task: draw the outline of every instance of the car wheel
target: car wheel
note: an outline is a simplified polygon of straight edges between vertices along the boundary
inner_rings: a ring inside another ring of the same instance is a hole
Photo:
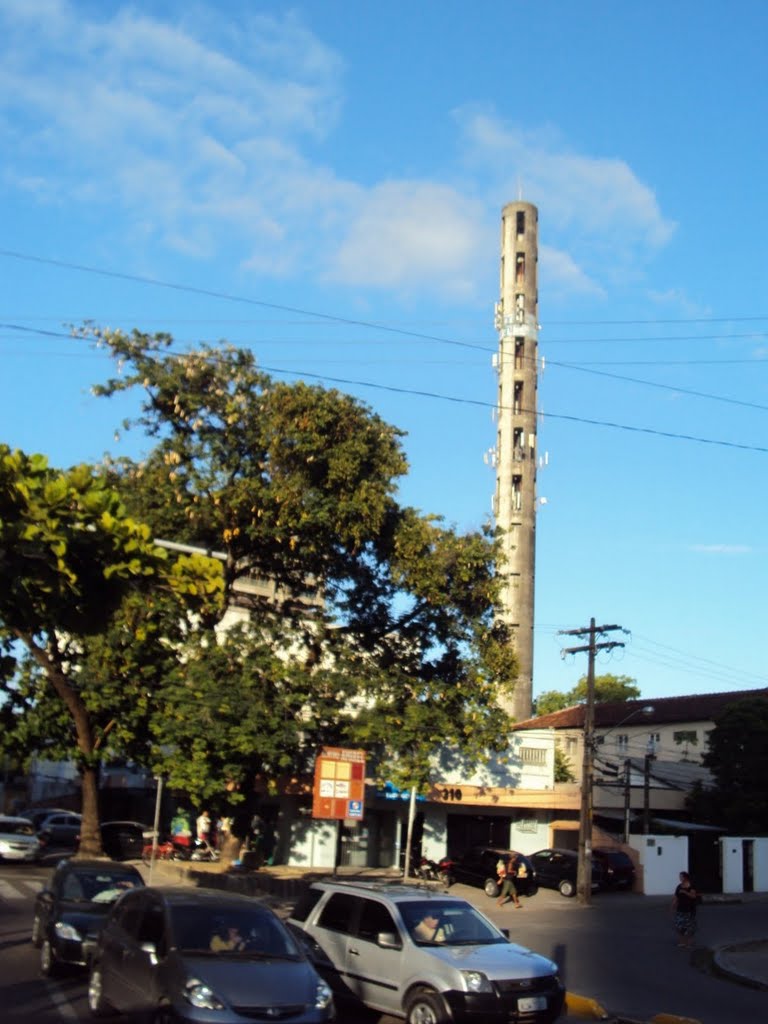
[[[495,880],[491,878],[487,878],[484,884],[484,890],[487,896],[494,898],[498,896],[500,892],[500,888]]]
[[[104,996],[102,972],[100,966],[94,966],[91,971],[88,987],[88,1003],[91,1015],[98,1018],[106,1017],[113,1014],[114,1010]]]
[[[409,998],[406,1004],[406,1024],[447,1024],[449,1019],[440,996],[434,991],[427,989],[419,990]]]
[[[568,879],[562,879],[558,886],[559,892],[565,897],[573,897],[576,892],[576,887],[574,882]]]
[[[33,920],[31,936],[31,942],[35,947],[39,948],[42,941],[42,927],[39,915],[36,913]]]
[[[42,943],[40,957],[40,969],[42,974],[46,977],[54,977],[59,973],[60,967],[50,940],[46,938]]]

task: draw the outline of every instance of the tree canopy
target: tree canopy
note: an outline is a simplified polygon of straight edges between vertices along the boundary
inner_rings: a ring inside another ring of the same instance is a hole
[[[623,675],[603,674],[595,677],[595,701],[602,703],[613,701],[625,701],[640,698],[640,689],[633,678]],[[581,677],[574,688],[569,691],[545,691],[536,700],[536,714],[540,716],[564,709],[578,703],[584,703],[587,698],[587,675]]]
[[[169,660],[178,661],[172,645],[184,639],[180,628],[191,612],[199,622],[214,614],[224,591],[220,565],[207,557],[172,557],[153,543],[150,528],[132,518],[103,474],[85,465],[63,471],[50,468],[45,457],[0,447],[0,632],[5,657],[1,682],[4,694],[2,747],[10,752],[75,759],[82,777],[83,827],[81,846],[84,853],[99,851],[96,773],[100,762],[110,751],[136,752],[146,734],[152,692]]]
[[[768,795],[764,784],[768,773],[768,701],[764,698],[751,698],[735,702],[723,711],[709,735],[708,748],[703,757],[703,763],[713,774],[714,786],[710,788],[697,787],[689,801],[689,807],[698,820],[715,824],[740,834],[765,834],[768,830]]]
[[[221,554],[228,618],[236,607],[247,613],[239,629],[218,628],[215,641],[198,642],[186,655],[186,672],[165,689],[155,728],[155,750],[193,750],[183,768],[158,754],[156,764],[193,792],[247,786],[252,775],[302,770],[323,743],[365,745],[384,776],[409,784],[426,782],[434,753],[444,741],[479,754],[505,747],[505,719],[497,698],[511,689],[517,668],[509,635],[495,614],[499,586],[498,545],[489,531],[459,532],[397,500],[398,481],[408,470],[399,432],[356,399],[332,389],[278,382],[258,370],[252,352],[223,345],[180,354],[169,336],[134,333],[95,332],[120,364],[120,374],[95,389],[106,397],[136,388],[142,395],[139,412],[123,428],[143,430],[154,444],[145,458],[109,460],[110,478],[132,513],[152,526],[154,536]]]

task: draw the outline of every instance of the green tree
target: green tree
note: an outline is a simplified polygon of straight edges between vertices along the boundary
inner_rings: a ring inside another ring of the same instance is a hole
[[[632,700],[640,697],[640,689],[633,678],[622,675],[604,674],[595,677],[595,701],[601,703]],[[556,691],[545,691],[536,700],[536,714],[541,716],[587,701],[587,676],[582,676],[574,688],[568,692]]]
[[[703,763],[713,774],[714,786],[710,788],[699,787],[692,795],[688,806],[698,819],[716,824],[741,834],[765,834],[768,830],[768,794],[765,787],[765,780],[768,769],[768,701],[764,697],[739,701],[727,707],[716,721],[715,728],[710,732],[707,752],[703,755]]]
[[[185,710],[190,694],[209,705],[212,741],[197,735],[192,760],[183,767],[185,785],[199,789],[230,773],[229,785],[245,785],[247,773],[274,773],[278,766],[298,770],[323,742],[361,743],[376,754],[382,774],[424,783],[435,751],[445,742],[470,751],[504,746],[505,718],[496,701],[517,674],[508,632],[494,615],[498,594],[497,543],[484,532],[460,534],[396,501],[398,479],[408,470],[398,432],[361,403],[334,390],[277,382],[259,371],[250,352],[225,346],[178,354],[169,336],[96,332],[121,365],[121,374],[95,389],[106,397],[135,388],[143,392],[140,411],[124,428],[141,427],[157,444],[141,463],[122,458],[109,468],[131,511],[152,524],[155,534],[222,553],[228,605],[244,599],[236,584],[250,576],[275,582],[284,600],[249,595],[250,626],[234,636],[218,633],[217,645],[199,642],[172,697],[172,710],[158,718],[157,746],[190,748],[196,722]],[[260,710],[242,711],[249,692],[259,693]],[[232,665],[250,663],[235,684]],[[222,686],[232,691],[232,704],[221,705]],[[308,585],[323,602],[306,603]],[[175,780],[182,769],[168,766]]]
[[[559,744],[555,747],[554,766],[554,781],[557,783],[571,783],[576,781],[576,777],[573,771],[569,760]]]
[[[201,616],[213,610],[222,593],[221,569],[211,558],[172,558],[152,542],[149,528],[128,516],[117,494],[94,468],[81,465],[65,471],[52,470],[43,456],[12,451],[5,445],[0,446],[0,636],[3,642],[3,747],[7,750],[75,760],[81,776],[83,825],[81,849],[84,854],[99,852],[97,772],[110,744],[126,748],[147,738],[146,717],[159,666],[168,661],[169,647],[187,608]]]

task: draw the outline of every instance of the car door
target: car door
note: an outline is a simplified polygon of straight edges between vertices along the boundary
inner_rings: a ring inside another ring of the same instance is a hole
[[[351,978],[348,951],[349,941],[355,932],[362,899],[354,894],[342,892],[332,892],[327,900],[321,904],[313,924],[306,928],[317,946],[312,952],[319,970],[340,998],[359,997],[359,987],[356,962]]]
[[[401,962],[403,955],[403,942],[396,923],[387,906],[372,898],[362,898],[355,935],[348,942],[348,976],[352,987],[363,1003],[384,1012],[399,1012],[402,1003],[401,980]],[[388,936],[386,947],[379,944],[379,936]],[[395,944],[396,948],[390,947],[389,942]]]
[[[144,893],[127,893],[113,909],[100,937],[100,946],[97,958],[101,967],[105,999],[118,1011],[126,1012],[133,1003],[133,992],[126,968],[135,947],[144,911]]]
[[[559,879],[556,875],[553,863],[553,851],[549,850],[545,850],[537,853],[530,858],[534,865],[539,884],[548,887],[556,887]]]
[[[127,1001],[125,1009],[129,1012],[139,1012],[158,1005],[158,963],[167,953],[167,935],[164,908],[157,896],[145,894],[142,904],[142,912],[131,924],[130,932],[126,929],[126,945],[121,973]]]

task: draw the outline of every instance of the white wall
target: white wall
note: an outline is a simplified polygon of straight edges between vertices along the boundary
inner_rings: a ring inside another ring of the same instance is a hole
[[[312,867],[333,869],[335,864],[337,825],[336,821],[328,821],[321,819],[295,818],[291,823],[287,864],[290,866],[306,868]]]
[[[431,860],[438,861],[447,854],[447,810],[444,806],[426,804],[424,808],[424,819],[421,849],[423,856]]]
[[[529,854],[547,848],[551,845],[550,834],[550,821],[532,817],[519,818],[512,823],[509,845],[511,849],[524,854]]]
[[[768,839],[763,837],[721,837],[720,843],[723,889],[723,893],[740,893],[744,891],[743,850],[745,840],[753,843],[753,892],[768,892]]]
[[[671,900],[679,880],[679,872],[688,870],[688,838],[682,837],[645,835],[632,837],[630,846],[637,851],[640,865],[642,869],[642,892],[646,895],[669,895]]]

